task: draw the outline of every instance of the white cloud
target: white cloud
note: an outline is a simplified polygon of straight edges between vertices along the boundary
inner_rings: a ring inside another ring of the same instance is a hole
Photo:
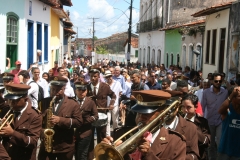
[[[80,15],[77,11],[73,11],[72,14],[73,15],[72,17],[70,13],[71,19],[75,20],[79,20],[77,19],[81,16]]]
[[[105,19],[109,19],[113,17],[114,17],[114,7],[109,4],[106,0],[88,0],[89,11],[89,15],[93,17],[103,18]],[[99,17],[99,16],[103,16],[104,17]]]
[[[88,0],[88,6],[87,10],[88,12],[83,15],[78,12],[74,10],[70,15],[74,25],[78,27],[78,33],[78,37],[88,38],[92,37],[92,19],[88,19],[93,17],[97,18],[101,18],[95,20],[95,35],[100,38],[102,38],[110,36],[113,34],[121,32],[127,32],[129,25],[128,23],[129,21],[128,17],[130,16],[130,12],[129,10],[125,11],[128,8],[122,9],[124,11],[126,15],[123,14],[123,13],[116,9],[108,3],[107,0]],[[139,20],[139,11],[135,9],[133,9],[132,14],[132,33],[135,33],[136,29],[136,25],[135,25]],[[114,6],[117,8],[118,6],[115,4]],[[75,28],[74,28],[75,32],[77,29]]]

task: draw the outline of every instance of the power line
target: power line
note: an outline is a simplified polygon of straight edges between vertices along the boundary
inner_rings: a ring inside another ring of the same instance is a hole
[[[122,17],[123,14],[124,16],[124,13],[122,13],[121,16],[120,16],[114,21],[106,27],[102,29],[101,30],[104,30],[111,26],[113,24]],[[125,11],[126,12],[128,9]],[[100,31],[100,30],[96,30],[99,31]]]
[[[106,11],[102,16],[99,17],[102,18],[103,17],[108,13],[110,9],[108,11],[107,9],[107,13]],[[118,1],[116,0],[115,0],[113,4],[110,6],[116,5],[114,4]]]
[[[133,24],[135,25],[131,27],[134,27],[140,22],[147,12],[148,12],[149,8],[154,7],[155,7],[156,4],[157,6],[157,0],[154,6],[150,5],[149,6],[142,16],[137,23]],[[157,13],[157,10],[156,11]]]

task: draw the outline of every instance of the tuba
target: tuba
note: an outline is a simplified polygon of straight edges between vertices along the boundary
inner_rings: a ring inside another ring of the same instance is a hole
[[[145,126],[141,128],[142,124],[140,124],[129,131],[123,135],[118,139],[111,145],[104,143],[99,143],[94,149],[95,160],[124,160],[124,155],[128,153],[131,150],[135,149],[137,147],[136,143],[140,141],[144,133],[148,131],[154,132],[162,126],[166,121],[172,117],[174,112],[179,108],[180,102],[179,100],[175,100],[175,101],[158,115],[155,119]],[[120,140],[128,135],[136,129],[140,129],[140,130],[120,145],[115,147],[115,144]]]
[[[53,113],[53,104],[56,98],[56,96],[54,96],[50,103],[50,105],[46,112],[45,121],[46,119],[44,130],[44,144],[46,152],[50,153],[51,151],[52,153],[53,134],[54,136],[55,132],[52,128],[53,128],[52,125],[49,120],[52,117]]]

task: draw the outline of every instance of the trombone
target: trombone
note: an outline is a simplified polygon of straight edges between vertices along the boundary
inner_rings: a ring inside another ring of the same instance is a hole
[[[179,108],[180,102],[179,100],[176,100],[169,106],[164,110],[152,121],[148,124],[142,128],[142,124],[140,124],[129,131],[123,135],[112,144],[114,145],[110,145],[106,143],[99,143],[94,149],[95,160],[124,160],[123,156],[129,152],[129,151],[134,149],[137,147],[136,142],[138,142],[141,140],[142,136],[145,132],[150,131],[153,133],[157,129],[162,126],[164,122],[165,122],[170,118],[172,117],[177,108]],[[116,143],[124,137],[128,135],[133,131],[137,129],[141,129],[140,130],[120,145],[119,146],[115,146]]]
[[[5,115],[1,121],[1,122],[0,122],[1,124],[0,124],[0,131],[6,125],[7,122],[9,122],[9,124],[11,124],[14,118],[14,115],[13,114],[10,114],[11,110],[9,110]],[[3,122],[3,119],[5,119],[5,121]],[[5,118],[6,118],[6,119]]]

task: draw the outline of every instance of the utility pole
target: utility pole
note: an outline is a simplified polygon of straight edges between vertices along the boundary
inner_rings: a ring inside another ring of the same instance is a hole
[[[92,44],[92,54],[94,51],[94,46],[95,48],[94,44],[95,30],[95,19],[99,19],[100,18],[96,18],[92,17],[94,18],[90,18],[88,19],[93,19],[93,29],[92,33],[93,31]],[[91,56],[91,60],[94,60],[92,58]],[[91,55],[94,56],[96,55]],[[93,63],[92,62],[92,64],[93,64]]]
[[[128,44],[127,55],[127,59],[128,65],[130,63],[130,59],[131,49],[131,37],[132,23],[132,8],[133,0],[131,0],[130,6],[129,10],[130,9],[129,25],[128,34]]]

